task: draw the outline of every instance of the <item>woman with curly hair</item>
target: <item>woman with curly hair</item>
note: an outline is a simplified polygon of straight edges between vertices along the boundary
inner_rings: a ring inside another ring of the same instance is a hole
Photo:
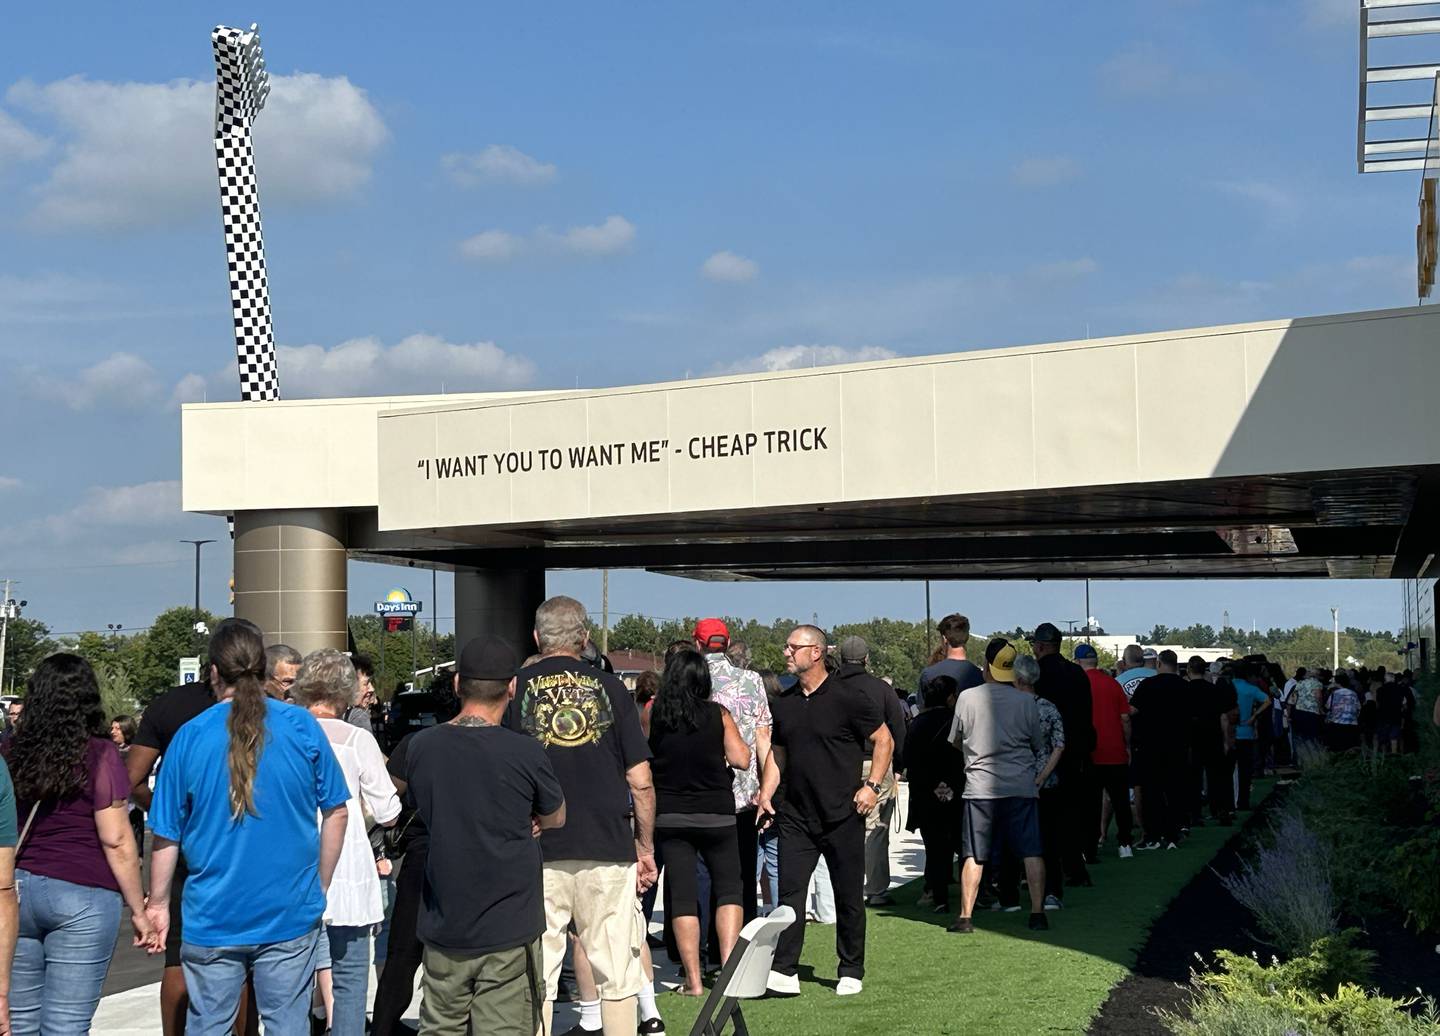
[[[698,652],[689,649],[675,652],[667,662],[651,717],[649,741],[654,757],[651,764],[657,799],[655,832],[666,867],[666,912],[672,923],[686,977],[681,993],[690,996],[704,996],[700,973],[697,859],[702,857],[710,873],[717,904],[715,918],[723,964],[736,942],[742,923],[742,888],[732,786],[732,768],[743,770],[749,766],[750,752],[728,710],[711,699],[710,667]]]
[[[289,1034],[307,1032],[309,998],[327,892],[345,835],[349,793],[343,773],[318,722],[304,709],[268,697],[265,691],[265,649],[260,632],[252,623],[231,619],[218,625],[208,644],[209,682],[220,701],[182,726],[167,749],[152,801],[151,824],[154,839],[148,912],[162,947],[170,924],[170,888],[179,852],[183,851],[189,874],[181,898],[183,925],[180,959],[189,998],[186,1030],[194,1036],[228,1033],[249,971],[260,1018],[266,1032]]]
[[[317,719],[343,771],[350,795],[345,840],[328,892],[324,917],[327,945],[321,945],[322,968],[328,966],[332,973],[333,1011],[331,1027],[332,1036],[364,1036],[371,930],[385,918],[380,883],[366,829],[366,811],[381,826],[392,826],[402,809],[395,786],[386,769],[385,760],[372,733],[342,719],[356,703],[359,686],[356,671],[348,657],[333,649],[322,649],[305,656],[292,689],[294,701]]]
[[[16,876],[20,897],[20,926],[11,979],[11,1021],[13,1033],[86,1033],[95,1014],[117,939],[123,904],[129,907],[136,945],[158,950],[155,929],[145,915],[137,848],[128,818],[129,781],[117,748],[111,741],[95,674],[89,663],[75,654],[59,653],[44,659],[29,679],[24,720],[5,751],[16,791],[18,823],[21,827]]]

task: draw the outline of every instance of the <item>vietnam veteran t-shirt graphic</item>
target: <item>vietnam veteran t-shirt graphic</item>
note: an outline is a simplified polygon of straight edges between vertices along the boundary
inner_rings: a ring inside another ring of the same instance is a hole
[[[651,758],[635,705],[622,680],[571,656],[550,656],[518,672],[515,695],[506,714],[505,725],[535,738],[544,748],[565,795],[567,816],[565,826],[541,834],[541,851],[546,861],[573,860],[628,862],[635,860],[630,798],[626,770]]]
[[[532,677],[525,685],[521,716],[522,730],[539,739],[544,746],[570,748],[596,743],[613,726],[614,718],[610,697],[600,679],[603,673],[580,662],[563,672]],[[591,671],[577,671],[582,667]]]

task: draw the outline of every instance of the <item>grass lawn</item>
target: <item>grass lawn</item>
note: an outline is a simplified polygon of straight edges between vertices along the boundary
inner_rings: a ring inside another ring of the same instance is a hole
[[[918,880],[895,890],[896,906],[868,911],[865,989],[858,997],[835,997],[836,963],[833,926],[809,925],[801,967],[801,997],[744,1002],[742,1010],[754,1036],[830,1036],[866,1032],[920,1034],[1083,1032],[1113,986],[1132,968],[1147,931],[1172,898],[1199,872],[1238,828],[1197,827],[1184,846],[1174,851],[1136,852],[1134,860],[1120,861],[1111,845],[1092,872],[1096,887],[1067,890],[1065,910],[1050,913],[1051,931],[1036,933],[1026,929],[1027,913],[977,913],[974,935],[951,934],[944,930],[951,919],[914,906],[921,889]],[[688,1034],[701,1002],[665,992],[657,1000],[671,1036]],[[1272,782],[1257,783],[1256,798],[1264,798]]]

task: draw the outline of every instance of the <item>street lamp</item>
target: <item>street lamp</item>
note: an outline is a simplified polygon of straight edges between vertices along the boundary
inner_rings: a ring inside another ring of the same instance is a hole
[[[13,599],[10,594],[12,583],[19,582],[6,578],[3,598],[0,602],[0,691],[3,691],[4,684],[5,652],[9,621],[13,619],[20,619],[21,609],[27,605],[29,601]]]
[[[1339,628],[1338,623],[1339,607],[1331,607],[1333,630],[1333,642],[1332,671],[1338,671],[1339,667]]]
[[[194,589],[194,610],[196,614],[196,621],[200,622],[200,599],[201,549],[203,545],[216,542],[212,539],[183,539],[179,542],[194,544],[195,550]]]

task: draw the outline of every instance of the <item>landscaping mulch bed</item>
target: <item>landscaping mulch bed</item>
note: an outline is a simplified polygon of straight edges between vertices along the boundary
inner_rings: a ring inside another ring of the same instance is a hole
[[[1229,949],[1238,952],[1263,952],[1264,947],[1249,934],[1254,928],[1253,916],[1224,889],[1219,876],[1231,874],[1239,865],[1238,849],[1246,843],[1247,831],[1255,825],[1266,823],[1266,815],[1283,793],[1272,794],[1224,846],[1212,861],[1176,897],[1152,927],[1131,974],[1114,987],[1088,1030],[1091,1034],[1165,1036],[1166,1031],[1155,1014],[1156,1008],[1176,1009],[1189,999],[1187,985],[1191,969],[1202,966],[1195,956],[1197,949],[1204,954],[1206,967],[1213,961],[1214,950]]]
[[[1182,1011],[1190,996],[1188,985],[1191,969],[1209,969],[1219,948],[1266,957],[1274,951],[1253,936],[1254,916],[1223,887],[1220,877],[1229,875],[1239,866],[1240,854],[1254,828],[1268,823],[1269,814],[1285,800],[1282,787],[1262,804],[1213,859],[1178,895],[1152,927],[1131,974],[1114,987],[1087,1032],[1101,1036],[1167,1036],[1155,1010]],[[1417,935],[1397,918],[1382,916],[1364,919],[1344,918],[1341,925],[1360,927],[1365,933],[1363,944],[1378,954],[1373,983],[1386,995],[1405,999],[1416,996],[1417,987],[1433,997],[1440,993],[1440,962],[1434,937]]]

